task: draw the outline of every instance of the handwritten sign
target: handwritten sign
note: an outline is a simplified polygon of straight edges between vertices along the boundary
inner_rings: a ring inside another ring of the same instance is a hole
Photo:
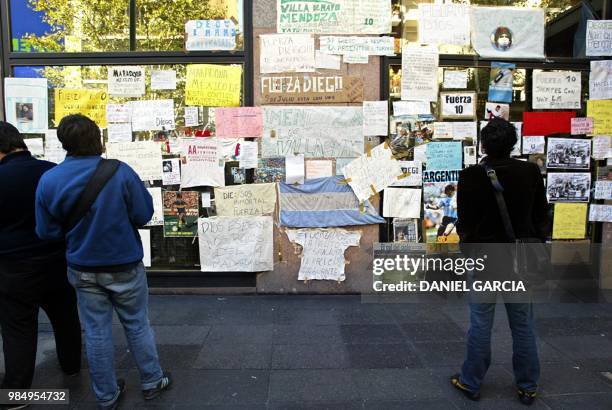
[[[172,90],[176,89],[176,70],[151,70],[151,90]]]
[[[171,130],[175,129],[174,101],[171,99],[166,99],[162,100],[142,100],[130,101],[130,105],[132,122],[132,131],[138,131],[161,130]]]
[[[62,118],[70,114],[81,114],[86,116],[96,122],[99,127],[106,128],[106,104],[108,100],[108,96],[106,91],[86,89],[72,89],[56,88],[54,92],[55,98],[55,123],[58,125]]]
[[[539,70],[533,70],[533,94],[532,107],[535,109],[581,109],[581,73],[572,71],[555,71],[547,72]]]
[[[598,135],[592,137],[592,141],[593,145],[592,150],[592,157],[595,159],[602,160],[612,156],[612,152],[611,152],[610,148],[612,148],[611,141],[612,136],[604,135]]]
[[[362,133],[363,121],[362,107],[323,106],[295,107],[277,107],[269,106],[263,108],[264,118],[264,136],[262,142],[262,157],[266,158],[291,155],[301,153],[308,157],[355,157],[362,154],[364,145]]]
[[[582,239],[585,237],[587,212],[588,204],[584,203],[556,203],[554,206],[554,214],[552,239]]]
[[[475,118],[476,114],[476,93],[470,92],[454,92],[452,93],[444,92],[440,94],[440,117],[444,119],[447,118]]]
[[[427,144],[427,164],[426,168],[428,171],[435,170],[443,170],[462,169],[462,142],[431,142]]]
[[[276,184],[271,183],[265,184],[253,184],[239,185],[214,189],[217,215],[227,217],[238,217],[261,216],[273,213],[276,205]]]
[[[600,61],[591,61],[591,68],[589,80],[589,100],[612,99],[612,60],[602,60]]]
[[[112,66],[108,68],[108,91],[109,95],[119,97],[142,97],[145,93],[145,77],[144,68],[137,66]]]
[[[434,139],[474,140],[474,142],[477,138],[477,125],[476,121],[472,121],[468,122],[434,122]]]
[[[612,56],[612,20],[587,20],[586,43],[586,56]]]
[[[110,143],[106,145],[107,158],[111,158],[118,159],[128,164],[140,177],[142,181],[162,180],[162,157],[160,147],[158,143],[151,141],[136,141],[134,142],[128,142]]]
[[[333,176],[333,160],[323,160],[309,159],[305,161],[305,167],[306,171],[305,176],[306,180]]]
[[[211,186],[216,187],[221,186],[225,186],[224,164],[219,160],[219,153],[218,142],[216,138],[185,138],[180,140],[181,150],[184,157],[181,172],[181,187],[184,188],[202,186]]]
[[[236,27],[233,21],[228,19],[222,20],[189,20],[185,25],[186,40],[185,47],[186,51],[217,50],[234,50],[236,47],[236,38],[237,32]]]
[[[389,121],[388,106],[388,101],[364,101],[363,106],[363,136],[385,136],[389,133],[388,119]]]
[[[361,233],[357,231],[350,231],[335,228],[337,229],[300,229],[296,230],[290,229],[286,231],[289,240],[302,246],[300,269],[298,275],[298,280],[308,281],[309,280],[331,280],[340,282],[346,279],[344,271],[346,264],[344,254],[345,250],[351,246],[358,246],[361,237]]]
[[[253,217],[231,217],[198,218],[198,231],[201,271],[206,272],[257,272],[273,270],[273,221],[271,216],[257,216]]]
[[[332,70],[340,70],[341,66],[342,60],[341,56],[332,55],[323,53],[319,50],[315,50],[315,68],[325,69]]]
[[[595,191],[594,198],[600,200],[608,200],[612,199],[612,181],[608,180],[601,180],[595,182]]]
[[[316,75],[305,75],[261,76],[262,104],[308,104],[331,103],[344,103],[361,102],[363,99],[363,80],[357,76],[346,76],[334,75],[330,76]]]
[[[422,162],[417,160],[413,161],[399,161],[402,173],[402,178],[391,185],[392,187],[407,186],[418,186],[422,185]]]
[[[132,129],[130,123],[108,123],[107,126],[107,140],[109,143],[118,142],[132,142]]]
[[[216,108],[215,113],[216,136],[222,138],[261,138],[263,131],[263,125],[262,112],[260,107],[237,107],[233,108]]]
[[[106,107],[106,117],[107,123],[130,123],[131,121],[130,106],[127,104],[108,104]]]
[[[393,112],[394,116],[411,115],[431,114],[431,109],[430,102],[426,101],[393,101]]]
[[[306,0],[277,0],[277,32],[282,33],[317,33],[350,34],[383,34],[391,32],[391,20],[392,12],[390,3],[385,0],[331,0],[317,3]]]
[[[260,73],[302,72],[313,72],[315,67],[314,48],[314,38],[308,34],[266,34],[260,36]]]
[[[333,55],[354,56],[358,55],[365,56],[395,56],[394,37],[362,37],[352,36],[348,37],[328,36],[320,36],[320,52]]]
[[[594,124],[593,135],[612,135],[612,100],[589,100],[587,103],[587,116],[593,118]]]
[[[199,107],[195,106],[185,106],[184,109],[184,119],[185,125],[186,127],[197,126],[200,124],[199,117]]]
[[[153,200],[153,204],[154,212],[152,217],[150,221],[145,226],[162,226],[164,223],[163,212],[162,189],[159,187],[154,187],[152,188],[147,188],[147,189]]]
[[[612,222],[612,205],[599,205],[593,204],[590,206],[589,221],[594,222]]]
[[[522,154],[545,154],[545,144],[546,144],[544,136],[524,136],[523,139],[522,150]]]
[[[57,129],[49,129],[45,132],[44,145],[44,159],[51,162],[56,163],[62,162],[65,158],[66,152],[63,148],[61,143],[57,137]]]
[[[433,47],[422,47],[418,45],[408,45],[403,47],[402,52],[402,65],[403,69],[401,83],[401,100],[407,100],[428,101],[433,102],[438,100],[438,72],[439,56],[437,48]]]
[[[164,159],[162,163],[162,184],[166,186],[171,185],[178,185],[181,181],[180,162],[180,158],[173,158],[169,159]]]
[[[383,213],[383,217],[414,218],[420,218],[421,212],[421,198],[422,190],[420,189],[404,188],[387,188],[384,190]]]
[[[449,44],[461,46],[470,45],[470,34],[469,5],[465,4],[418,4],[418,10],[419,14],[418,23],[418,33],[419,43],[424,44]]]
[[[573,135],[592,134],[594,125],[593,118],[587,117],[581,117],[577,118],[571,118],[571,134]]]
[[[381,144],[372,149],[369,153],[365,154],[351,162],[344,167],[344,176],[350,186],[353,190],[360,201],[364,201],[375,195],[398,180],[403,174],[400,164],[392,155],[390,147],[385,144]]]
[[[444,78],[443,87],[447,89],[467,89],[468,74],[468,70],[456,70],[444,69]]]
[[[234,106],[240,106],[240,100],[242,85],[242,67],[237,65],[189,64],[186,69],[185,104],[213,107]]]

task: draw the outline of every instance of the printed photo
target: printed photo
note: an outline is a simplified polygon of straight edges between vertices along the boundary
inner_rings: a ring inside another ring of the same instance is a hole
[[[419,242],[418,227],[418,219],[406,218],[395,218],[393,221],[393,234],[394,242],[408,242],[415,243]]]
[[[435,118],[431,115],[407,115],[403,116],[391,116],[391,131],[389,143],[394,156],[399,160],[414,160],[414,147],[429,142],[433,139],[434,131],[434,124]]]
[[[16,102],[15,105],[16,114],[16,118],[19,123],[32,123],[34,120],[34,110],[33,103],[28,103]]]
[[[591,183],[591,173],[548,173],[547,178],[547,194],[549,202],[588,202],[589,200]]]
[[[509,104],[498,103],[492,102],[487,102],[485,106],[485,115],[484,120],[490,120],[496,118],[501,118],[509,121],[509,114],[510,109]]]
[[[199,192],[193,191],[163,191],[164,237],[196,237],[198,229],[197,222],[199,215]]]
[[[582,169],[587,171],[590,167],[591,145],[591,140],[568,138],[548,138],[547,163],[547,168]]]
[[[459,243],[459,238],[456,230],[457,214],[457,200],[456,196],[457,188],[457,181],[451,181],[447,182],[428,182],[423,184],[424,204],[424,235],[427,243]]]

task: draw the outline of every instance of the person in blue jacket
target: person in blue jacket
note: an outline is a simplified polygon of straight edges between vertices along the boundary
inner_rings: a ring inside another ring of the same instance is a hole
[[[137,228],[143,226],[151,219],[154,210],[151,196],[135,171],[125,163],[120,163],[116,172],[106,184],[85,216],[69,232],[64,232],[63,225],[100,161],[103,150],[99,128],[92,120],[82,115],[75,114],[64,117],[57,128],[58,138],[67,152],[66,160],[42,176],[36,194],[36,232],[40,238],[49,240],[65,238],[69,281],[76,288],[80,313],[85,327],[86,347],[93,390],[102,409],[115,409],[125,388],[125,381],[116,378],[113,360],[112,315],[114,309],[122,323],[130,349],[139,370],[144,398],[148,400],[156,397],[172,384],[171,376],[161,370],[153,332],[148,321],[148,286],[143,262],[143,249]]]
[[[40,178],[47,171],[53,168],[56,164],[34,158],[30,153],[22,136],[13,125],[0,121],[0,322],[5,362],[5,372],[0,389],[27,389],[31,387],[35,368],[38,334],[38,320],[40,307],[45,311],[53,327],[59,364],[64,373],[70,375],[79,373],[81,365],[81,330],[77,309],[75,291],[67,281],[66,272],[65,245],[63,240],[40,240],[35,233],[35,193]]]

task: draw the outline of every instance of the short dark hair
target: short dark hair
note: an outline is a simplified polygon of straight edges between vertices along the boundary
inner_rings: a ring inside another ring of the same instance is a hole
[[[7,122],[0,121],[0,153],[7,154],[16,150],[19,149],[27,150],[28,149],[21,134],[13,125]]]
[[[500,158],[509,157],[517,141],[517,135],[516,130],[513,124],[501,118],[493,118],[481,131],[481,145],[486,155],[493,158]]]
[[[69,156],[86,156],[101,155],[103,151],[100,130],[96,123],[86,116],[79,114],[72,114],[63,118],[60,122],[57,131],[57,135],[59,140]]]

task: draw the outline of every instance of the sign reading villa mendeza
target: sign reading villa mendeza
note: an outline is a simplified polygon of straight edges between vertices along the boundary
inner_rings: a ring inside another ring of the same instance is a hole
[[[351,103],[363,101],[363,81],[360,77],[354,76],[345,76],[333,75],[329,76],[309,75],[262,76],[261,81],[262,104],[301,104],[324,103]]]

